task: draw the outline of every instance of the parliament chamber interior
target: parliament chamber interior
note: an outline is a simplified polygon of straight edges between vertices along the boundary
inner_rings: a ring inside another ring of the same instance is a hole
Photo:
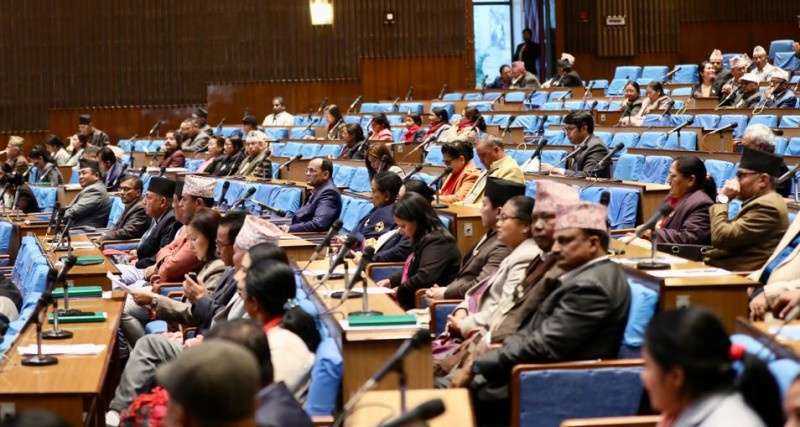
[[[1,7],[10,22],[0,30],[0,351],[0,426],[533,426],[558,427],[800,426],[800,41],[800,9],[791,2],[652,0],[351,0],[136,2],[6,0]]]

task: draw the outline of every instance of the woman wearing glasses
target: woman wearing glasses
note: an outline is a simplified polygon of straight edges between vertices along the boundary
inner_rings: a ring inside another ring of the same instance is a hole
[[[471,142],[451,142],[445,143],[442,147],[442,154],[445,165],[451,167],[453,170],[444,180],[441,185],[440,196],[440,201],[446,204],[463,201],[470,190],[478,179],[480,172],[477,168],[472,160],[474,156],[474,151]]]

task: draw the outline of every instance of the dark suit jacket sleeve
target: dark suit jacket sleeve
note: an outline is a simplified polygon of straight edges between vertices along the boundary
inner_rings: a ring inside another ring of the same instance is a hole
[[[509,254],[509,250],[504,246],[496,245],[491,251],[479,274],[470,280],[465,280],[460,277],[446,287],[444,294],[444,299],[461,299],[465,298],[466,292],[476,284],[495,272],[498,268],[500,264]]]
[[[570,74],[566,74],[562,80],[561,82],[561,86],[566,87],[575,87],[582,86],[583,84],[581,80],[577,77],[574,75]]]
[[[398,285],[405,292],[413,293],[418,289],[429,287],[435,283],[452,259],[452,254],[455,247],[454,242],[444,239],[436,239],[425,244],[420,252],[418,268],[409,277],[404,283],[400,283],[400,277],[393,277],[393,285]]]
[[[599,163],[608,153],[607,148],[602,144],[593,144],[589,149],[588,147],[582,170],[576,171],[566,171],[567,176],[585,177],[589,175],[590,172],[594,171]],[[598,171],[598,176],[603,177],[608,177],[604,175],[605,168],[604,170]]]
[[[75,219],[82,218],[92,215],[92,211],[98,209],[98,202],[101,200],[102,196],[96,188],[92,187],[87,187],[84,194],[70,207],[66,211],[65,216]]]
[[[682,223],[678,224],[679,228],[660,228],[655,231],[658,243],[691,244],[705,244],[709,243],[710,235],[710,225],[709,212],[708,208],[711,204],[703,203],[698,203],[688,209],[692,210],[687,215]]]
[[[525,330],[506,339],[500,349],[486,353],[475,360],[480,373],[489,381],[501,381],[508,378],[514,365],[522,363],[543,363],[559,361],[569,354],[589,336],[602,327],[604,319],[611,305],[610,297],[602,286],[580,286],[573,284],[570,289],[565,290],[553,311],[535,330]]]
[[[490,83],[489,82],[486,86],[487,89],[501,89],[503,88],[502,84],[502,80],[501,77],[497,77],[495,80]]]
[[[375,255],[372,262],[403,262],[409,255],[411,248],[410,241],[404,237],[396,239],[392,238],[383,245],[387,249],[382,249],[378,252]],[[399,275],[397,281],[399,282]]]
[[[105,240],[122,240],[137,239],[142,237],[149,227],[150,223],[150,219],[147,215],[143,206],[139,204],[133,210],[119,229],[108,232],[103,238]]]
[[[336,190],[328,190],[319,195],[313,218],[309,221],[292,224],[289,229],[289,232],[303,232],[326,231],[340,215],[341,211],[341,196]]]

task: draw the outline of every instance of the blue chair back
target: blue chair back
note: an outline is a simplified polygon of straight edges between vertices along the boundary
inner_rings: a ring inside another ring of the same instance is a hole
[[[268,136],[274,140],[278,140],[287,139],[289,136],[289,132],[287,128],[279,127],[264,127],[264,131]]]
[[[282,152],[284,148],[286,145],[286,143],[282,143],[274,142],[270,144],[272,151],[272,155],[275,156],[282,156]]]
[[[671,95],[674,96],[687,96],[691,95],[692,91],[692,87],[682,87],[680,88],[676,88],[671,91]]]
[[[492,111],[493,105],[492,107],[492,102],[488,101],[474,101],[468,103],[468,106],[476,108],[477,110],[481,112],[485,112]]]
[[[775,154],[777,154],[783,156],[785,152],[788,145],[788,139],[785,137],[780,136],[780,137],[776,136],[774,139],[775,141]]]
[[[543,150],[541,154],[541,159],[543,163],[554,165],[560,162],[567,156],[567,152],[562,150]]]
[[[571,144],[566,137],[563,131],[559,130],[547,130],[543,133],[548,142],[548,145],[552,146],[555,145],[563,145],[567,146]]]
[[[447,93],[442,97],[442,101],[458,101],[463,99],[463,95],[460,93]]]
[[[637,147],[639,140],[639,134],[634,132],[619,132],[615,133],[611,142],[610,146],[615,146],[620,142],[624,144],[626,148],[621,152],[623,153],[627,152],[627,149]]]
[[[120,197],[116,196],[111,197],[112,204],[110,212],[107,227],[111,228],[115,226],[121,217],[124,211],[125,207],[123,202]]]
[[[351,180],[349,187],[351,191],[358,192],[370,192],[371,190],[369,175],[366,167],[358,167],[355,172]]]
[[[624,331],[622,343],[619,354],[619,358],[637,358],[641,356],[641,349],[643,342],[645,329],[653,317],[658,307],[660,293],[638,282],[633,277],[628,277],[628,283],[631,293],[631,301],[629,311],[628,320]]]
[[[300,153],[302,147],[307,144],[302,144],[298,142],[289,142],[282,148],[281,153],[281,157],[293,157]]]
[[[663,147],[666,141],[665,132],[643,132],[637,144],[637,148],[655,149]]]
[[[272,190],[270,197],[270,201],[268,204],[278,209],[285,210],[289,215],[295,212],[300,208],[301,204],[302,190],[298,187],[282,187],[276,191]]]
[[[669,72],[669,68],[666,66],[646,66],[643,67],[640,79],[647,79],[649,84],[650,81],[662,81],[663,77]]]
[[[782,52],[794,53],[792,48],[793,40],[785,39],[781,40],[773,40],[770,44],[770,46],[768,54],[769,58],[774,59],[777,53]]]
[[[306,143],[301,145],[302,146],[299,152],[305,159],[309,159],[317,156],[321,148],[321,145],[316,143]]]
[[[697,147],[697,133],[693,132],[681,132],[680,137],[680,147],[678,143],[678,133],[673,133],[667,137],[666,141],[662,141],[662,147],[666,149],[676,150],[681,149],[681,150],[696,151]]]
[[[800,155],[800,137],[792,137],[789,141],[788,145],[785,151],[785,155],[790,155],[795,156]]]
[[[717,188],[721,188],[732,172],[734,166],[733,163],[725,161],[713,159],[706,159],[704,162],[708,173],[715,181]]]
[[[614,79],[636,80],[642,76],[642,67],[638,66],[618,66],[615,70]]]
[[[796,128],[800,127],[800,115],[783,115],[779,124],[779,128]]]
[[[398,108],[398,112],[404,114],[420,114],[420,116],[424,112],[422,103],[410,102],[406,102],[404,103],[400,103]]]
[[[572,97],[573,96],[567,92],[569,91],[563,90],[557,90],[549,93],[549,96],[547,100],[549,102],[554,102],[559,99],[565,98],[562,99],[568,99]]]
[[[665,184],[667,179],[670,167],[673,161],[672,157],[664,156],[647,156],[645,159],[645,164],[641,178],[641,182],[645,182],[661,184]]]
[[[505,101],[508,102],[520,102],[524,101],[526,97],[526,93],[522,91],[517,91],[513,92],[507,92],[506,94]]]
[[[481,94],[477,92],[470,92],[472,93],[468,93],[464,94],[462,99],[468,101],[472,101],[481,100]]]
[[[613,172],[613,178],[616,179],[631,181],[640,181],[645,162],[645,156],[641,155],[623,154],[619,158]]]
[[[522,115],[516,117],[512,123],[512,127],[524,127],[524,132],[533,133],[538,129],[539,117],[532,115]]]
[[[341,187],[349,187],[353,175],[354,175],[356,168],[351,166],[341,165],[334,164],[334,177],[333,177],[335,185]]]
[[[699,127],[706,129],[710,129],[717,128],[720,120],[720,116],[715,114],[697,114],[695,118],[694,126]]]
[[[300,140],[298,139],[303,139],[307,136],[314,136],[314,129],[308,129],[307,131],[305,127],[295,127],[291,129],[290,134],[291,139]]]
[[[675,69],[681,68],[673,75],[673,83],[680,84],[695,84],[699,82],[698,68],[698,64],[676,64]]]
[[[743,134],[747,124],[748,120],[748,116],[744,115],[739,115],[732,114],[728,115],[722,115],[719,122],[717,126],[722,127],[730,123],[737,123],[737,128],[733,130],[733,136],[736,138],[741,138]]]
[[[786,396],[787,391],[794,380],[800,373],[800,364],[794,360],[788,359],[783,359],[774,361],[768,363],[768,369],[778,384],[781,395],[781,400],[783,400]]]
[[[335,339],[328,337],[322,340],[316,351],[316,357],[311,373],[311,379],[305,405],[305,410],[308,415],[315,416],[333,415],[335,410],[337,394],[343,375],[343,357]]]
[[[642,367],[637,361],[619,366],[604,366],[600,363],[595,367],[592,363],[576,364],[574,369],[548,369],[546,365],[534,365],[540,369],[519,371],[512,379],[512,390],[516,390],[518,385],[519,395],[512,395],[512,400],[518,400],[519,413],[511,415],[517,418],[512,424],[523,426],[558,427],[565,419],[619,416],[631,416],[637,414],[643,391],[640,375]]]
[[[429,164],[436,165],[444,165],[442,150],[442,145],[434,145],[429,146],[429,150],[425,158],[425,162]]]
[[[525,102],[529,107],[534,109],[538,109],[548,100],[549,96],[547,92],[536,92]]]
[[[756,124],[762,124],[770,128],[775,128],[778,124],[778,115],[755,115],[751,117],[747,125],[750,126]]]
[[[441,108],[448,112],[448,116],[451,120],[454,114],[455,114],[455,110],[454,105],[452,102],[432,102],[431,105],[431,109],[436,108]]]
[[[338,158],[341,153],[343,148],[342,145],[334,144],[323,144],[320,148],[316,155],[316,156],[321,157],[325,157],[330,156],[334,158]]]
[[[619,96],[623,95],[624,91],[624,87],[629,79],[622,78],[620,79],[613,79],[610,84],[606,91],[606,96]]]
[[[796,58],[794,52],[776,52],[774,59],[774,66],[787,70],[795,70],[800,68],[800,59]]]

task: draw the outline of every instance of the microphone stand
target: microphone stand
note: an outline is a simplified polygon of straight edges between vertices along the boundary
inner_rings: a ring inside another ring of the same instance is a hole
[[[637,264],[635,268],[642,270],[662,270],[670,268],[670,264],[656,261],[657,243],[657,238],[655,233],[652,233],[650,238],[651,244],[651,257],[649,261],[644,261]]]
[[[64,289],[65,307],[63,312],[59,312],[57,299],[50,294],[52,299],[53,311],[53,329],[41,334],[41,338],[46,339],[64,339],[73,338],[73,332],[59,329],[59,315],[68,315],[67,285],[65,282]],[[72,314],[73,315],[83,314],[79,310],[78,313]]]
[[[48,366],[58,364],[58,359],[52,356],[42,355],[42,316],[46,314],[47,308],[49,305],[49,299],[53,297],[51,292],[47,291],[41,295],[37,304],[37,308],[34,313],[34,317],[36,324],[36,336],[37,354],[21,360],[21,364],[25,366]]]

